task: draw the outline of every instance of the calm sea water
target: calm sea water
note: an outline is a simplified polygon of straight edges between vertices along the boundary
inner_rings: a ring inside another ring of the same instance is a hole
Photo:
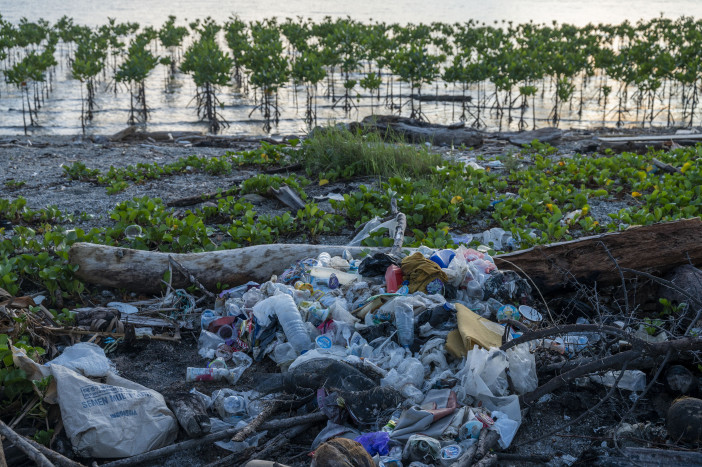
[[[355,19],[405,23],[412,22],[460,22],[472,19],[488,22],[504,20],[518,22],[549,22],[553,20],[580,25],[599,22],[608,23],[651,18],[663,14],[668,17],[702,16],[702,2],[698,0],[443,0],[390,0],[383,2],[371,0],[253,0],[86,0],[0,0],[0,14],[8,20],[16,21],[23,17],[33,20],[41,17],[53,22],[65,14],[81,24],[96,25],[103,24],[107,17],[113,17],[120,21],[134,21],[148,25],[161,25],[170,13],[187,20],[209,16],[222,21],[233,12],[248,21],[276,16],[280,18],[302,16],[317,20],[326,16],[339,17],[349,16]]]
[[[275,16],[280,18],[301,16],[319,20],[326,16],[339,17],[349,16],[360,21],[374,20],[400,23],[461,22],[473,19],[481,21],[546,22],[556,21],[583,25],[589,23],[618,23],[625,20],[634,21],[663,15],[670,18],[682,16],[702,17],[702,0],[646,0],[632,1],[610,0],[446,0],[439,2],[423,0],[356,0],[352,2],[337,0],[242,0],[232,1],[210,0],[128,0],[112,1],[78,0],[0,0],[0,13],[4,19],[17,23],[22,17],[32,20],[43,18],[53,22],[65,15],[73,18],[76,23],[94,26],[104,24],[109,17],[121,21],[134,21],[144,25],[160,26],[170,14],[177,15],[179,22],[210,16],[222,23],[233,13],[245,20],[256,20]],[[149,130],[181,130],[206,129],[197,119],[192,100],[196,90],[189,76],[179,75],[173,86],[165,87],[165,69],[158,67],[147,80],[146,99],[152,110]],[[80,122],[81,92],[79,83],[71,78],[65,60],[60,60],[54,90],[39,112],[39,127],[31,131],[38,134],[77,134],[81,132]],[[221,89],[220,98],[224,104],[222,114],[231,124],[225,134],[262,134],[262,123],[255,112],[250,119],[249,115],[255,104],[251,94],[244,95],[234,88]],[[125,89],[116,93],[102,88],[98,93],[98,111],[88,133],[107,134],[123,129],[128,118],[129,96]],[[304,132],[304,92],[287,87],[281,91],[280,99],[282,112],[280,124],[272,129],[273,135]],[[0,134],[19,134],[23,132],[20,95],[17,90],[0,83]],[[337,109],[332,109],[332,102],[320,96],[324,92],[321,88],[318,103],[318,122],[357,120],[371,113],[389,113],[370,98],[359,98],[358,109],[347,115]],[[445,123],[455,121],[461,110],[449,103],[425,103],[422,108],[431,122]],[[565,113],[562,127],[584,127],[602,124],[603,113],[593,105],[593,111],[583,113],[582,118]],[[535,102],[537,118],[546,119],[551,103],[548,94],[544,100]],[[487,125],[497,129],[498,122],[487,120]],[[441,85],[438,93],[452,92]],[[425,94],[433,92],[435,88],[423,90]],[[338,82],[337,94],[343,91]],[[596,95],[586,97],[594,102]]]

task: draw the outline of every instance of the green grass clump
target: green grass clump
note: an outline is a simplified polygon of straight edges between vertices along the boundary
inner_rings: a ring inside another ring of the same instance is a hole
[[[396,176],[422,178],[428,176],[435,167],[441,163],[441,156],[430,153],[426,148],[405,144],[394,137],[386,138],[377,133],[364,134],[334,127],[329,127],[315,133],[312,137],[304,142],[301,154],[304,166],[308,174],[318,175],[322,178],[332,180],[350,178],[356,176],[376,176],[387,178]]]

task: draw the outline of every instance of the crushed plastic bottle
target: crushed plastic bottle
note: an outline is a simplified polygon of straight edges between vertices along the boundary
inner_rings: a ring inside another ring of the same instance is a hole
[[[394,317],[398,335],[398,339],[401,345],[408,348],[414,342],[414,312],[412,306],[403,299],[394,299]]]

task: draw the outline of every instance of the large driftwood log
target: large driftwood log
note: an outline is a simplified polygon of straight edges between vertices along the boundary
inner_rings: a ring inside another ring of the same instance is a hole
[[[381,133],[394,133],[413,143],[420,143],[429,142],[435,145],[457,146],[464,145],[468,147],[476,147],[483,144],[483,134],[473,129],[432,124],[414,119],[396,116],[370,116],[363,119],[361,125],[366,130],[375,130]]]
[[[622,268],[657,272],[661,273],[688,262],[688,255],[693,264],[702,263],[702,221],[697,218],[674,222],[634,228],[621,232],[611,233],[543,246],[496,256],[494,261],[502,269],[514,268],[529,275],[543,292],[554,290],[573,279],[583,282],[597,281],[603,283],[620,281],[619,273],[607,253],[607,249]],[[219,251],[171,255],[196,277],[208,290],[214,290],[218,284],[238,285],[250,281],[266,281],[300,259],[315,257],[325,251],[333,255],[341,255],[347,248],[355,257],[365,250],[373,254],[387,249],[352,247],[333,245],[274,244]],[[161,290],[161,280],[168,267],[168,253],[135,250],[85,243],[75,243],[69,251],[70,263],[80,266],[76,276],[89,283],[155,294]],[[181,288],[190,284],[182,274],[174,274],[172,286]]]
[[[662,273],[680,265],[688,263],[688,255],[692,263],[696,265],[702,263],[702,221],[698,218],[631,228],[621,232],[615,232],[532,248],[495,257],[495,262],[500,269],[510,269],[513,264],[530,276],[543,293],[556,289],[573,279],[583,282],[613,283],[620,280],[619,271],[607,253],[607,249],[622,268]]]
[[[338,246],[294,244],[273,244],[254,246],[231,250],[185,254],[169,254],[189,271],[209,290],[216,290],[218,283],[232,286],[245,283],[252,280],[259,282],[269,280],[271,276],[279,274],[293,263],[304,258],[315,257],[325,251],[333,255],[342,255],[344,250],[349,250],[353,256],[360,255],[362,251],[369,251],[373,254],[387,249]],[[70,263],[80,266],[76,274],[81,279],[90,283],[148,293],[158,293],[162,288],[162,280],[164,273],[168,271],[169,253],[136,250],[86,243],[75,243],[69,251]],[[172,286],[176,288],[182,288],[190,285],[189,279],[174,270]]]

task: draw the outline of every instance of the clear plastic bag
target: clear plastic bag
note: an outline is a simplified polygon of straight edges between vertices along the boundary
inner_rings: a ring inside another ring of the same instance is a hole
[[[522,344],[507,350],[507,358],[509,366],[509,372],[512,383],[515,390],[518,394],[525,394],[534,390],[538,387],[538,380],[534,355],[530,352],[528,344]]]

